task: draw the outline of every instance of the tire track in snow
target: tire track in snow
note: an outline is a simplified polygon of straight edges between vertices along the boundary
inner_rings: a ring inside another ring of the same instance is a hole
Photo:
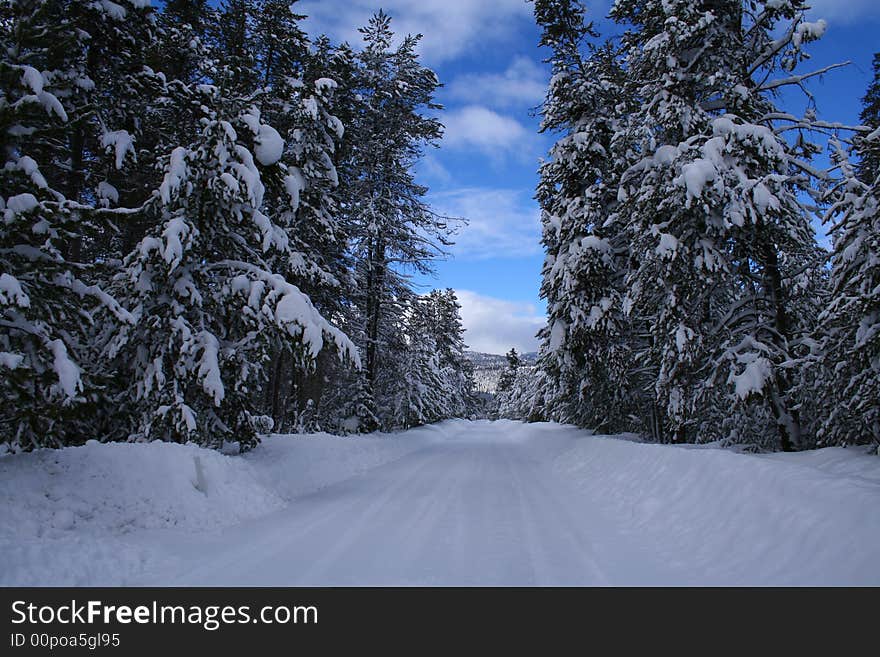
[[[293,500],[288,508],[222,532],[212,538],[220,553],[192,569],[173,577],[175,583],[215,585],[219,582],[227,582],[232,574],[237,580],[250,581],[240,577],[254,571],[259,571],[271,557],[284,556],[280,563],[310,559],[312,555],[296,549],[299,543],[325,526],[330,527],[352,514],[352,508],[366,503],[365,514],[372,513],[385,502],[392,491],[381,490],[381,481],[386,470],[395,470],[401,467],[401,462],[415,461],[413,465],[406,464],[406,469],[414,468],[417,472],[429,467],[431,461],[420,457],[422,452],[431,451],[435,446],[430,445],[409,453],[399,458]],[[365,480],[380,491],[381,495],[365,495],[358,484]],[[407,485],[406,480],[394,482],[394,491]],[[285,573],[299,581],[302,577],[296,573]],[[279,575],[285,572],[279,568]],[[352,495],[345,494],[348,489]]]

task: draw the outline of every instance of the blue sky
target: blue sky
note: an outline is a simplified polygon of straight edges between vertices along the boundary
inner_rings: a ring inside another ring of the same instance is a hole
[[[536,350],[534,334],[543,324],[544,303],[539,298],[541,255],[539,211],[533,197],[539,158],[546,153],[552,139],[537,134],[539,120],[533,112],[543,98],[548,76],[537,42],[540,36],[532,18],[532,3],[522,0],[304,0],[296,4],[297,11],[310,16],[305,25],[312,34],[324,32],[336,39],[359,43],[358,30],[379,7],[391,15],[396,33],[423,33],[422,60],[436,71],[444,85],[437,98],[446,108],[440,115],[447,129],[440,148],[431,150],[418,169],[419,179],[431,189],[429,202],[440,211],[470,220],[460,232],[448,259],[437,263],[436,276],[417,280],[429,287],[452,287],[458,291],[468,344],[475,350],[502,354],[512,346],[524,351]],[[872,54],[880,49],[880,0],[814,0],[809,19],[825,18],[829,24],[825,37],[808,49],[814,56],[799,71],[847,60],[853,64],[810,82],[821,119],[855,124],[860,110],[860,100],[870,80]],[[589,13],[603,35],[620,31],[603,19],[611,0],[585,2]],[[795,95],[783,98],[792,111],[803,111],[804,101]]]

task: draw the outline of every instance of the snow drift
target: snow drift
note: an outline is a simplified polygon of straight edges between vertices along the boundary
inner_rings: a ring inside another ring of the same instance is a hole
[[[433,431],[424,428],[403,439],[393,434],[364,437],[343,437],[324,434],[268,437],[257,450],[241,456],[229,456],[197,446],[158,442],[135,444],[89,442],[83,446],[0,457],[0,550],[5,555],[0,564],[0,585],[125,585],[142,572],[161,567],[164,558],[141,547],[138,534],[146,530],[176,530],[187,533],[213,531],[278,510],[290,500],[396,458],[418,447]]]
[[[456,420],[397,434],[345,437],[325,435],[271,436],[246,456],[231,456],[185,444],[98,444],[0,457],[0,585],[127,585],[169,581],[236,540],[241,553],[253,556],[255,545],[273,551],[273,542],[300,533],[325,551],[333,547],[298,524],[317,513],[328,537],[348,535],[351,551],[359,552],[354,522],[343,513],[334,521],[337,500],[356,512],[361,503],[377,514],[383,501],[358,497],[396,490],[387,528],[369,526],[372,536],[384,536],[388,584],[396,582],[395,568],[408,568],[406,583],[441,572],[463,581],[520,584],[535,571],[528,552],[538,552],[564,582],[583,582],[589,573],[564,570],[582,548],[595,568],[597,583],[727,585],[880,584],[880,460],[863,449],[832,448],[795,454],[749,455],[711,447],[674,447],[640,443],[633,437],[605,437],[562,425]],[[444,549],[407,553],[417,537],[409,521],[422,528],[424,536],[443,536]],[[380,576],[348,561],[349,581],[368,583]],[[471,554],[457,567],[441,561],[465,546],[486,554]],[[261,566],[268,576],[298,566],[274,561]],[[425,514],[424,508],[455,508],[457,516]],[[532,536],[527,546],[497,537]]]
[[[625,536],[636,542],[649,544],[674,577],[668,584],[760,585],[879,585],[880,575],[880,459],[867,453],[865,448],[830,448],[798,453],[758,455],[740,454],[719,448],[644,444],[605,437],[590,437],[573,430],[571,444],[555,456],[552,469],[572,484],[586,504],[595,505],[599,499],[606,514],[619,519]]]

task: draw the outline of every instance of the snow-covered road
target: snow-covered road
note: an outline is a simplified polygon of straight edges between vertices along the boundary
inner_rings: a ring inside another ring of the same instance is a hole
[[[877,582],[876,572],[833,562],[835,550],[841,558],[860,561],[848,546],[851,538],[834,535],[834,490],[828,489],[827,506],[809,498],[795,502],[801,523],[793,525],[787,542],[775,534],[787,528],[768,508],[790,516],[785,500],[752,500],[751,494],[774,496],[776,491],[763,489],[762,479],[791,475],[791,464],[717,450],[689,450],[592,437],[569,427],[482,422],[453,424],[423,446],[398,459],[296,499],[284,510],[235,526],[207,540],[203,537],[177,545],[180,567],[158,577],[162,585],[610,585]],[[795,477],[811,476],[803,490],[823,485],[840,487],[848,479],[822,480],[819,472],[795,466]],[[863,531],[879,532],[880,507],[865,513]],[[688,460],[703,469],[704,490],[692,481]],[[880,503],[880,482],[857,480]],[[632,490],[632,503],[609,483],[616,479]],[[694,499],[674,497],[690,484],[696,487]],[[731,478],[723,490],[713,491],[711,479]],[[651,473],[660,473],[660,491],[652,490]],[[663,468],[663,457],[677,457],[677,466]],[[859,551],[880,557],[880,544]],[[717,514],[717,535],[705,525]],[[637,458],[647,451],[656,457],[646,462]],[[870,457],[856,460],[876,466]],[[702,503],[707,509],[688,508]]]
[[[622,558],[620,543],[611,540],[608,523],[597,523],[597,515],[578,506],[578,497],[538,459],[540,446],[524,439],[522,426],[483,424],[462,427],[446,439],[432,443],[397,460],[298,499],[284,510],[227,530],[206,544],[200,541],[186,544],[185,568],[161,583],[179,585],[603,585],[646,580],[628,569],[633,560]]]
[[[0,584],[39,585],[656,585],[721,585],[880,584],[880,460],[863,449],[832,448],[794,454],[746,455],[710,446],[679,447],[643,444],[626,437],[604,437],[561,425],[456,420],[397,434],[356,437],[272,436],[250,454],[232,457],[191,446],[164,444],[97,444],[0,458],[0,552]]]

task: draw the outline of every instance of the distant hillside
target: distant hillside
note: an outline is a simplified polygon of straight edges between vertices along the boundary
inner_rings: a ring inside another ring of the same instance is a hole
[[[503,355],[469,351],[465,355],[474,365],[474,375],[477,391],[492,394],[496,392],[498,380],[502,372],[507,366],[507,358]],[[524,364],[534,364],[537,358],[537,353],[532,352],[519,355]]]

